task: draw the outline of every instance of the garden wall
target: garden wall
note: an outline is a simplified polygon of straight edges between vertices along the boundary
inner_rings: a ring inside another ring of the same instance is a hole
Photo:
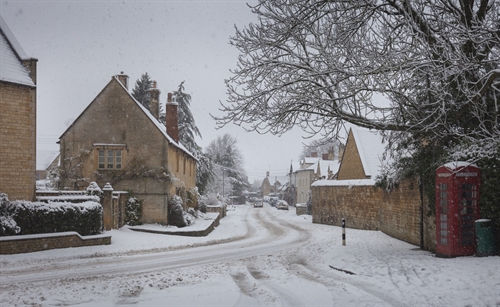
[[[107,245],[111,244],[111,235],[105,235],[81,236],[76,232],[64,232],[60,233],[43,234],[29,235],[8,236],[0,237],[0,254],[9,254],[26,253],[53,249],[75,247],[99,245]]]
[[[371,180],[366,180],[367,184],[352,184],[353,181],[346,180],[344,184],[340,180],[333,185],[322,185],[319,181],[312,186],[312,218],[314,223],[341,226],[342,217],[346,219],[346,227],[351,228],[370,230],[379,230],[393,237],[416,245],[420,245],[420,197],[418,186],[410,181],[402,182],[398,188],[389,192],[383,189],[375,187]],[[424,202],[424,241],[424,249],[435,250],[435,223],[432,217],[427,217],[428,204]],[[364,182],[358,179],[357,183]]]

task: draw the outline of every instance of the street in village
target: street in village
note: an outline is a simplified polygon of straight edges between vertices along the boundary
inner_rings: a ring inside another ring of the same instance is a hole
[[[500,257],[461,257],[450,259],[437,258],[434,254],[388,236],[378,231],[347,229],[346,246],[342,246],[340,227],[313,224],[309,215],[296,216],[294,206],[287,210],[278,210],[265,203],[263,208],[254,208],[250,204],[231,207],[216,229],[206,237],[186,237],[137,232],[124,228],[107,232],[112,235],[112,245],[62,249],[15,255],[2,255],[0,271],[0,306],[273,306],[500,306]]]

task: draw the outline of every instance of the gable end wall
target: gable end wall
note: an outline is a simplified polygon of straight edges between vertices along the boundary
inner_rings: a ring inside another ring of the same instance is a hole
[[[36,89],[31,87],[18,85],[0,81],[0,188],[0,192],[8,194],[9,200],[34,200],[35,196],[36,174]]]
[[[338,180],[363,179],[367,179],[357,147],[353,135],[352,131],[350,131],[349,134],[342,160],[338,173]]]

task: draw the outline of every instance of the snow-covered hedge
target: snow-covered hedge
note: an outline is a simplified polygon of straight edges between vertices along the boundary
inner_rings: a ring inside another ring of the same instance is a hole
[[[168,206],[169,204],[169,219],[168,224],[179,227],[179,228],[184,227],[191,225],[195,223],[195,217],[189,213],[183,210],[183,202],[181,197],[175,194],[169,201]]]
[[[50,202],[46,203],[42,202],[16,201],[9,202],[5,194],[0,194],[0,221],[1,225],[0,230],[0,235],[4,236],[17,234],[22,235],[28,234],[51,233],[58,232],[75,231],[82,235],[93,235],[101,233],[102,229],[102,214],[103,210],[101,204],[91,201],[81,203],[59,202]]]
[[[87,188],[86,189],[86,194],[90,196],[98,196],[101,200],[103,196],[103,192],[96,182],[91,182]]]
[[[142,224],[141,221],[142,210],[142,206],[143,200],[139,200],[138,198],[132,196],[127,200],[126,207],[126,214],[125,221],[127,225],[133,226]]]
[[[20,232],[20,228],[15,221],[10,213],[6,210],[8,206],[9,202],[7,194],[0,193],[0,236],[16,235]]]

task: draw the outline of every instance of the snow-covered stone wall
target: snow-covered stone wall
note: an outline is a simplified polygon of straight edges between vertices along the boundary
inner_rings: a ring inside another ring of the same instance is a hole
[[[335,185],[316,185],[312,187],[312,215],[314,223],[341,226],[342,217],[346,219],[346,227],[351,228],[370,230],[379,230],[393,237],[416,245],[420,245],[420,196],[417,183],[409,181],[401,182],[398,188],[389,192],[373,185],[350,184],[342,185],[337,180]],[[424,202],[424,249],[435,250],[435,223],[432,217],[427,217],[428,204]]]

